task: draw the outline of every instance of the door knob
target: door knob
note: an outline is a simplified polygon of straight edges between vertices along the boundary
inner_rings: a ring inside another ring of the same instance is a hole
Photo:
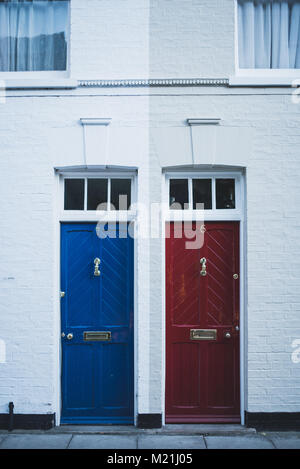
[[[94,276],[100,276],[100,273],[99,266],[101,262],[99,258],[95,258],[94,263],[95,267],[94,272]]]
[[[201,265],[202,265],[202,269],[200,273],[202,275],[200,276],[205,276],[207,275],[206,266],[207,260],[206,258],[202,258],[200,261]]]
[[[224,334],[226,335],[224,335],[226,339],[230,339],[231,338],[231,334],[228,332],[226,333]]]
[[[74,339],[73,338],[73,334],[71,333],[70,333],[67,335],[67,339],[70,340]]]

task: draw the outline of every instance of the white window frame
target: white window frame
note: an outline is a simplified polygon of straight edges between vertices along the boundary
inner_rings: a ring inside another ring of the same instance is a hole
[[[200,220],[198,219],[209,220],[230,220],[232,221],[241,219],[243,211],[243,199],[242,195],[243,185],[243,178],[241,172],[216,172],[202,171],[200,172],[169,172],[165,174],[164,206],[167,207],[165,215],[167,221],[176,221],[180,220],[187,221]],[[199,210],[193,209],[192,190],[192,183],[193,179],[212,179],[212,209]],[[183,210],[174,210],[169,207],[170,179],[188,179],[189,189],[189,209]],[[235,209],[216,209],[216,179],[235,179]]]
[[[136,175],[131,172],[109,172],[105,171],[101,172],[66,172],[60,173],[59,184],[59,197],[60,217],[60,221],[64,222],[79,221],[88,221],[90,222],[102,220],[109,221],[131,221],[136,217]],[[87,179],[108,179],[108,206],[107,210],[87,210]],[[110,203],[110,183],[111,179],[131,179],[131,207],[134,207],[129,210],[111,210]],[[84,210],[64,210],[64,199],[65,179],[84,179],[85,183]]]
[[[43,85],[43,81],[46,88],[45,82],[56,82],[62,79],[67,80],[70,76],[70,64],[71,32],[71,1],[73,0],[68,0],[69,5],[68,10],[68,16],[67,39],[67,59],[66,70],[60,71],[20,71],[22,72],[14,71],[0,72],[0,81],[5,81],[5,88],[15,88],[19,85],[24,83],[25,87],[34,87],[34,85]]]
[[[235,85],[240,86],[259,86],[263,85],[270,86],[292,86],[297,80],[299,85],[300,73],[300,69],[257,69],[251,68],[252,69],[239,68],[238,34],[238,0],[234,0],[234,14],[235,32],[234,36],[235,50],[235,75],[229,77],[229,84],[233,86]]]

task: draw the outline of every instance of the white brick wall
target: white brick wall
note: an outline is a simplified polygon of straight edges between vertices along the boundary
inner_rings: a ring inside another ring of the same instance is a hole
[[[162,77],[220,77],[232,74],[234,70],[234,15],[233,0],[116,0],[112,2],[108,0],[72,0],[72,44],[71,59],[72,75],[77,78],[97,77],[103,79]]]
[[[0,270],[0,337],[7,343],[7,363],[0,365],[0,413],[7,412],[8,401],[14,401],[17,413],[42,413],[58,411],[57,354],[56,274],[54,253],[57,248],[55,235],[56,209],[54,166],[83,164],[83,132],[78,120],[82,117],[112,117],[110,157],[112,164],[139,165],[139,202],[161,201],[161,169],[156,145],[140,142],[139,137],[143,131],[154,137],[155,129],[185,129],[185,119],[192,117],[222,117],[222,126],[248,129],[253,137],[252,153],[241,151],[240,164],[247,167],[247,247],[246,255],[248,275],[247,350],[246,384],[247,396],[246,408],[250,411],[300,411],[300,364],[291,363],[292,341],[300,338],[299,247],[300,200],[298,195],[300,135],[298,131],[300,120],[300,106],[292,103],[290,89],[233,89],[225,88],[209,88],[153,89],[149,95],[147,89],[125,90],[80,89],[72,91],[8,91],[6,104],[0,104],[1,179]],[[233,72],[234,56],[234,24],[233,1],[163,0],[149,2],[138,0],[116,0],[113,5],[107,0],[72,0],[72,75],[79,78],[135,78],[145,76],[168,77],[227,76]],[[162,240],[151,240],[148,247],[145,241],[138,241],[138,311],[139,317],[138,374],[138,412],[161,412],[164,405],[162,398],[162,296],[163,274],[161,270]],[[190,163],[190,149],[186,148],[177,164]],[[223,154],[218,152],[215,163],[223,162]],[[170,152],[175,151],[176,142],[170,141]],[[127,131],[131,138],[123,140]]]

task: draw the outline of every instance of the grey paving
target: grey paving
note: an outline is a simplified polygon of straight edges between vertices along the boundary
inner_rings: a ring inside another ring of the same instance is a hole
[[[241,434],[255,434],[256,430],[253,428],[248,428],[244,426],[236,424],[174,424],[170,425],[166,425],[160,429],[159,428],[159,433],[177,434],[192,435],[208,435],[206,434],[215,435],[225,435],[232,434],[236,435]]]
[[[11,433],[3,431],[0,434],[0,449],[111,449],[174,449],[178,450],[187,449],[276,449],[300,449],[300,432],[266,432],[256,433],[254,429],[250,432],[243,432],[242,427],[238,427],[226,433],[226,427],[218,426],[205,426],[203,430],[201,425],[179,426],[167,426],[162,429],[150,430],[142,430],[131,427],[75,427],[69,428],[61,427],[47,432],[39,431],[15,431]]]
[[[71,435],[61,435],[37,434],[33,435],[25,434],[23,435],[8,435],[0,444],[0,449],[66,449],[72,437]]]
[[[137,449],[137,436],[115,435],[77,435],[79,434],[73,436],[68,449]]]
[[[267,439],[263,436],[259,435],[247,436],[238,435],[236,436],[211,436],[205,437],[208,449],[274,449],[273,444]]]
[[[203,437],[201,436],[185,436],[163,435],[143,435],[138,437],[138,449],[195,449],[206,449]]]
[[[266,437],[272,441],[277,449],[300,449],[300,435],[299,433],[291,432],[279,432],[273,433],[269,432],[271,433],[266,433]]]

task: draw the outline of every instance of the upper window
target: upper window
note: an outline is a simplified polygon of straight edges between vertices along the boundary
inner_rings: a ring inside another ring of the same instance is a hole
[[[0,72],[26,72],[67,71],[69,16],[69,1],[61,0],[0,0]]]
[[[300,0],[237,0],[238,16],[238,45],[239,69],[300,69]]]

